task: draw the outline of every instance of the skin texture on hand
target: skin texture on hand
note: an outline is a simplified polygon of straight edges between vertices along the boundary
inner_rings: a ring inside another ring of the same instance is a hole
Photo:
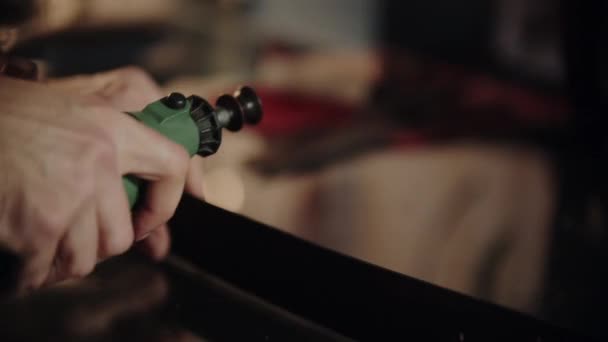
[[[47,82],[43,84],[0,77],[0,245],[22,256],[24,264],[19,283],[20,289],[25,290],[71,278],[84,276],[91,272],[98,261],[124,253],[136,243],[156,260],[163,258],[169,251],[169,235],[166,224],[174,212],[184,189],[202,197],[201,177],[190,169],[190,159],[184,148],[134,120],[122,112],[142,109],[145,105],[162,97],[158,87],[142,70],[127,68],[106,73]],[[149,189],[141,209],[131,216],[121,180],[124,174],[133,174],[150,182]]]

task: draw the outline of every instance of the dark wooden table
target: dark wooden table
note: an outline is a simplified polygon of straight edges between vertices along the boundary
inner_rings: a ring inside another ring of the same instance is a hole
[[[162,264],[155,264],[135,254],[126,255],[102,264],[92,276],[84,280],[42,291],[25,298],[5,301],[0,307],[0,341],[119,341],[123,340],[162,341],[408,341],[586,341],[584,337],[526,316],[403,276],[318,247],[276,230],[186,197],[173,220],[174,255]]]

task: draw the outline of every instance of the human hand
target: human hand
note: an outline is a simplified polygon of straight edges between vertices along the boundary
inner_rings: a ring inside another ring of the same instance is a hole
[[[52,80],[48,83],[54,88],[77,95],[89,103],[93,103],[111,107],[121,111],[139,111],[152,102],[156,101],[165,95],[156,82],[142,69],[135,67],[126,67],[112,71],[89,75],[82,75],[66,78]],[[136,214],[135,219],[136,223],[135,228],[139,238],[148,235],[138,245],[140,249],[155,259],[160,259],[167,254],[170,246],[170,236],[167,225],[163,224],[156,229],[150,230],[145,223],[138,224],[139,221],[146,220],[145,214],[140,212]],[[203,161],[201,157],[195,156],[190,162],[185,185],[185,191],[200,199],[204,198],[204,185],[201,165]]]
[[[0,162],[3,176],[0,180],[0,244],[22,257],[24,264],[19,283],[21,289],[36,288],[43,284],[88,274],[98,261],[125,252],[136,241],[146,238],[143,246],[153,257],[161,258],[168,252],[169,235],[164,225],[173,214],[185,186],[192,192],[201,192],[200,180],[186,181],[190,158],[183,148],[124,114],[121,110],[133,110],[159,98],[153,87],[141,88],[144,83],[154,84],[144,74],[131,68],[110,73],[53,82],[46,85],[0,77]],[[141,210],[135,214],[132,221],[121,179],[124,174],[133,174],[151,182]],[[141,97],[135,97],[133,89],[142,88]]]

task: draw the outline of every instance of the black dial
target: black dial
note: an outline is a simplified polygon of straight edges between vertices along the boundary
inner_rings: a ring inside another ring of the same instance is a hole
[[[178,110],[185,108],[187,101],[186,97],[183,94],[179,93],[171,93],[170,95],[161,100],[161,102],[167,106],[168,108]]]

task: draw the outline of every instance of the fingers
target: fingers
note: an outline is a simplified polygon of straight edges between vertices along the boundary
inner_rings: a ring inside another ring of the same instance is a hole
[[[190,166],[189,157],[184,148],[128,116],[121,113],[109,111],[96,117],[102,117],[116,147],[117,180],[128,173],[148,181],[145,196],[131,219],[126,198],[121,184],[106,178],[102,173],[98,195],[97,211],[99,231],[98,256],[100,260],[119,254],[127,250],[135,240],[141,240],[171,218],[183,194],[185,188],[196,197],[203,198],[203,187],[200,169]],[[118,110],[140,110],[146,105],[162,97],[162,91],[150,76],[139,68],[128,67],[89,76],[83,76],[52,83],[55,87],[69,91],[77,91],[84,95],[92,95]],[[163,249],[168,249],[168,234],[165,228],[151,239],[153,254]]]
[[[190,166],[189,157],[182,146],[177,145],[159,133],[143,125],[127,115],[110,115],[111,132],[118,148],[118,168],[121,175],[132,174],[150,182],[146,190],[146,196],[134,216],[133,225],[137,239],[141,239],[160,225],[168,221],[173,214],[185,189],[198,198],[203,198],[203,186],[200,170]],[[127,67],[89,76],[82,76],[54,83],[56,87],[66,90],[78,91],[97,96],[117,110],[138,110],[163,96],[161,89],[147,73],[137,67]],[[114,236],[111,226],[116,228],[117,224],[100,224],[100,229],[105,230],[101,235],[100,248],[100,256],[105,257],[114,254],[116,250],[107,251],[103,241],[105,236]],[[109,217],[102,212],[100,218]],[[113,206],[110,200],[108,207]]]
[[[42,286],[48,277],[52,266],[53,265],[57,244],[50,240],[47,245],[42,248],[37,249],[34,253],[25,256],[25,263],[21,272],[18,287],[18,291],[21,293],[27,293]]]
[[[154,230],[143,240],[139,243],[138,248],[144,253],[153,259],[159,261],[165,258],[168,254],[170,250],[170,236],[169,229],[167,225],[162,225],[162,226]]]
[[[98,260],[103,260],[112,256],[122,254],[130,248],[134,240],[133,226],[128,202],[122,182],[120,181],[121,175],[116,166],[112,167],[110,161],[105,161],[106,167],[105,172],[100,172],[97,176],[97,206],[96,210],[99,229]]]
[[[66,227],[58,230],[63,232],[58,236],[59,243],[54,260],[52,271],[47,278],[46,284],[56,283],[67,279],[84,277],[92,272],[98,260],[123,253],[133,244],[133,231],[130,212],[116,161],[117,157],[115,149],[112,145],[100,140],[84,154],[80,162],[83,171],[79,180],[79,186],[72,191],[80,192],[80,196],[71,199],[79,204],[72,212],[72,219],[66,221]]]
[[[92,199],[89,204],[82,209],[59,244],[52,269],[45,283],[53,283],[67,279],[84,277],[93,271],[97,261],[98,239],[98,228],[96,208],[94,201]]]
[[[17,183],[9,197],[12,203],[18,203],[16,196],[22,196],[20,205],[11,205],[6,211],[2,207],[2,221],[11,231],[1,237],[12,244],[10,248],[23,256],[22,288],[37,288],[45,282],[84,275],[91,272],[97,260],[125,252],[134,242],[134,226],[121,179],[124,174],[132,174],[149,181],[148,196],[143,202],[142,210],[135,215],[137,231],[140,238],[167,221],[172,216],[184,190],[190,157],[184,148],[119,111],[126,110],[137,110],[163,96],[151,78],[138,69],[129,68],[113,72],[77,79],[56,86],[60,90],[53,90],[51,86],[31,86],[17,83],[15,100],[9,95],[8,101],[11,114],[0,126],[7,137],[1,140],[3,151],[12,165],[8,183]],[[165,255],[168,248],[168,233],[165,228],[154,233],[149,243],[155,256]],[[37,99],[44,99],[43,103],[21,111],[30,102],[22,96],[34,91]],[[96,94],[107,100],[92,104],[78,98],[82,95]],[[3,194],[7,191],[3,184]]]
[[[149,184],[146,190],[146,196],[143,200],[134,217],[135,234],[138,241],[143,238],[153,230],[168,221],[173,215],[182,196],[184,190],[186,171],[184,171],[183,161],[179,161],[180,165],[176,163],[164,170],[165,174],[158,180]]]
[[[203,181],[204,177],[203,158],[197,155],[190,162],[189,169],[187,175],[185,189],[186,193],[187,192],[196,198],[203,200],[205,199],[205,186]]]
[[[172,141],[155,130],[139,122],[130,116],[119,113],[112,113],[113,115],[109,115],[104,119],[109,122],[112,128],[109,132],[117,148],[117,165],[118,169],[121,174],[135,174],[147,180],[154,181],[158,179],[177,163],[181,166],[184,179],[186,174],[189,157],[184,147]]]
[[[114,132],[118,143],[119,170],[122,175],[132,174],[149,182],[146,189],[146,194],[136,212],[133,220],[136,240],[140,240],[153,230],[170,219],[174,212],[182,196],[190,163],[190,158],[186,149],[133,119],[125,115],[121,118],[117,118],[118,123]]]

